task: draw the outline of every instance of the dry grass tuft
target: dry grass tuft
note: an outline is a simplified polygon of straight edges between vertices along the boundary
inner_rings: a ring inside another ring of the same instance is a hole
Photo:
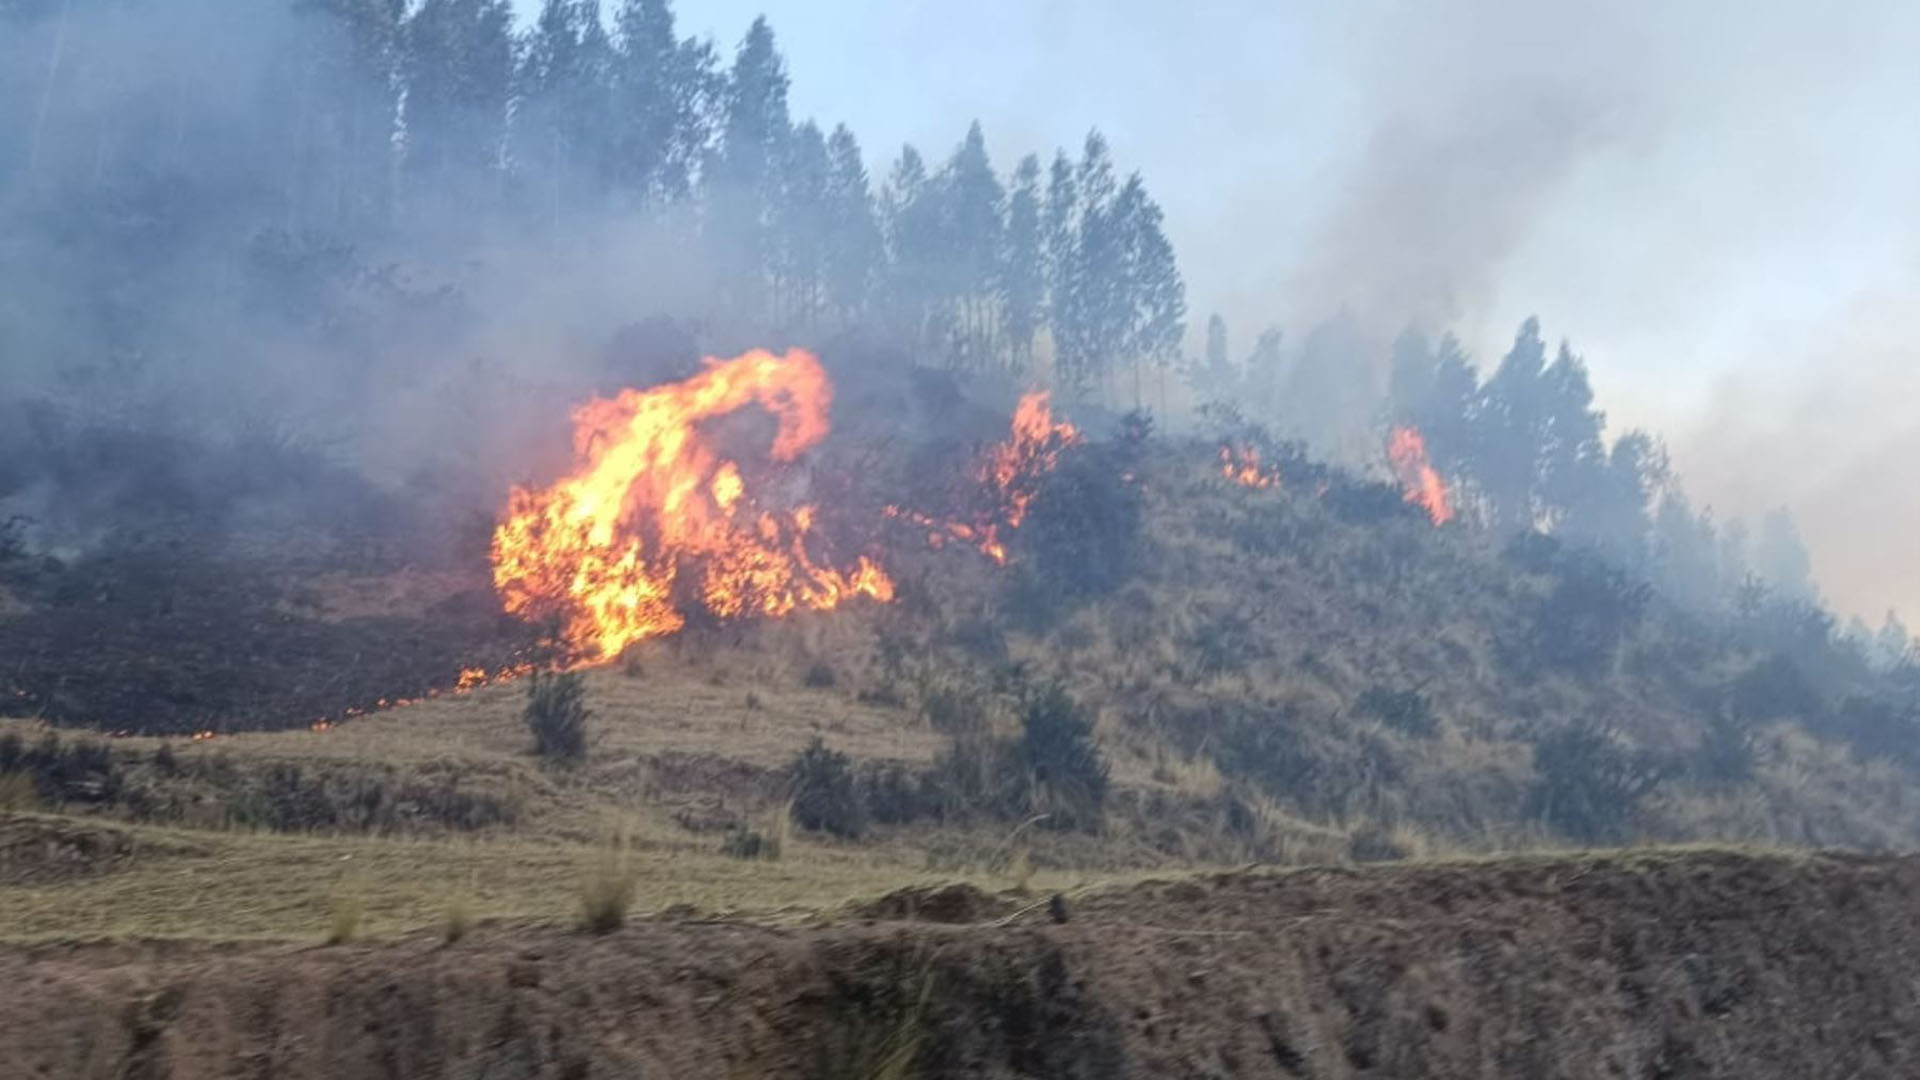
[[[445,909],[442,924],[442,936],[445,943],[451,945],[463,939],[471,930],[475,922],[475,912],[471,898],[464,892],[449,897]]]
[[[329,933],[326,944],[335,945],[349,943],[357,938],[362,928],[365,912],[365,904],[356,893],[343,890],[335,893],[328,901]]]
[[[1225,781],[1213,758],[1205,753],[1200,753],[1184,758],[1176,756],[1167,750],[1164,743],[1156,743],[1156,759],[1152,776],[1154,780],[1169,785],[1182,792],[1204,799],[1216,796],[1224,789]]]
[[[28,812],[40,809],[41,805],[36,784],[32,776],[23,772],[0,772],[0,811]]]
[[[1034,871],[1033,864],[1026,848],[1022,847],[1014,852],[1006,868],[1005,875],[1012,883],[1015,891],[1022,894],[1029,893]]]
[[[592,861],[582,878],[579,888],[582,927],[592,933],[605,934],[621,928],[637,896],[639,875],[624,842],[620,841],[601,850]]]

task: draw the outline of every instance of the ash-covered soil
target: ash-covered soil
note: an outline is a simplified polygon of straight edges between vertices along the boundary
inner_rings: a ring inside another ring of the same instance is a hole
[[[1920,859],[1687,852],[1526,858],[1486,862],[1230,874],[1143,884],[1064,899],[929,894],[861,904],[801,925],[647,918],[603,938],[545,928],[486,925],[451,947],[430,936],[349,946],[138,943],[19,946],[0,956],[0,1057],[9,1076],[252,1077],[1421,1077],[1832,1078],[1920,1076]]]
[[[140,552],[45,569],[8,602],[0,597],[0,711],[127,735],[298,728],[453,688],[464,667],[495,671],[531,657],[537,631],[502,615],[483,579],[396,573],[355,579],[248,563]],[[385,606],[371,604],[367,592],[383,594]]]

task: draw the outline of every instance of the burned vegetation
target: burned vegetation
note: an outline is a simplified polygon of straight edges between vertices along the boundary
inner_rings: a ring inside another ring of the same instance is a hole
[[[0,548],[0,655],[6,658],[0,684],[9,712],[116,734],[185,734],[310,726],[453,688],[464,668],[508,666],[536,653],[540,630],[500,614],[482,573],[448,554],[436,559],[422,539],[444,525],[316,451],[285,443],[219,443],[74,423],[23,407],[14,412],[34,444],[11,458],[15,496],[43,514],[13,518]]]

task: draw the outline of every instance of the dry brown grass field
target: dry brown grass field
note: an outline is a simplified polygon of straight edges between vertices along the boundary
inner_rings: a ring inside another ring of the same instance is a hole
[[[173,762],[168,779],[139,764],[143,783],[194,793],[174,824],[139,823],[77,805],[0,812],[0,935],[17,940],[172,937],[297,939],[325,934],[330,906],[347,897],[364,911],[364,932],[379,935],[434,926],[455,906],[481,919],[568,925],[577,919],[582,885],[609,849],[623,851],[635,881],[635,913],[675,908],[791,919],[905,886],[967,880],[986,888],[1068,889],[1135,876],[1092,840],[1073,851],[1090,865],[1016,872],[1006,829],[901,828],[850,842],[800,833],[786,822],[779,773],[809,739],[817,735],[859,760],[925,765],[941,740],[904,711],[863,705],[843,691],[715,679],[704,673],[626,665],[586,673],[593,719],[590,757],[577,769],[546,766],[530,753],[522,684],[509,682],[370,714],[325,730],[233,734],[198,742],[136,737],[111,740],[112,752],[130,762],[149,763],[164,745]],[[255,777],[290,766],[309,776],[453,777],[464,790],[498,796],[516,809],[514,821],[466,831],[422,825],[371,835],[339,830],[277,830],[238,820],[216,796],[195,790],[200,773]],[[723,856],[721,822],[738,823],[782,840],[777,859]],[[38,725],[16,719],[0,726],[30,741],[45,734]]]

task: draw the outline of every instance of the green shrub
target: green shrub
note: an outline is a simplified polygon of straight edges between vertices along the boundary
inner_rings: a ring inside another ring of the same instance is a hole
[[[1533,660],[1542,665],[1582,675],[1597,676],[1608,670],[1630,630],[1642,621],[1652,597],[1651,586],[1589,553],[1564,550],[1550,541],[1526,541],[1524,561],[1547,561],[1554,580],[1547,594],[1536,601],[1530,614],[1528,642]],[[1518,539],[1510,550],[1524,546]]]
[[[1920,717],[1911,706],[1904,706],[1882,698],[1864,695],[1852,695],[1842,701],[1823,726],[1845,741],[1861,759],[1882,758],[1911,767],[1920,762]]]
[[[1408,502],[1399,486],[1380,482],[1355,479],[1344,475],[1336,475],[1328,484],[1320,500],[1328,512],[1340,520],[1354,525],[1373,526],[1397,519],[1410,519],[1425,512]]]
[[[1004,632],[993,620],[983,617],[969,617],[956,620],[951,626],[945,628],[940,636],[942,642],[957,648],[970,657],[985,664],[1003,663],[1008,657],[1008,649]]]
[[[1063,451],[1059,465],[1043,479],[1032,501],[1026,520],[1013,537],[1021,563],[1008,582],[1011,610],[1032,625],[1046,625],[1069,607],[1113,592],[1134,573],[1143,553],[1143,501],[1136,475],[1113,447],[1086,443]]]
[[[778,838],[747,827],[737,827],[727,831],[720,849],[721,855],[746,860],[777,860],[781,854],[781,845]]]
[[[921,800],[929,815],[945,820],[963,821],[980,814],[1006,819],[1027,813],[1033,798],[1031,779],[1020,740],[993,737],[982,730],[957,734],[948,748],[936,756],[934,763],[924,776]]]
[[[798,755],[789,769],[792,797],[791,817],[794,823],[805,829],[825,832],[845,838],[859,838],[866,829],[866,815],[847,755],[828,749],[816,735]]]
[[[1774,653],[1757,662],[1734,679],[1727,690],[1729,704],[1737,717],[1751,723],[1763,723],[1786,718],[1797,719],[1817,727],[1822,713],[1820,697],[1799,665],[1790,656]]]
[[[588,742],[587,724],[590,714],[584,704],[584,677],[578,672],[536,673],[529,680],[528,699],[524,714],[526,724],[534,737],[536,753],[543,757],[571,764],[585,760]]]
[[[91,739],[64,743],[57,733],[49,731],[31,746],[11,731],[0,739],[0,774],[20,774],[34,787],[36,804],[81,802],[111,804],[119,802],[125,790],[125,773],[120,763],[106,744]]]
[[[230,824],[281,831],[391,832],[425,824],[473,831],[516,819],[520,809],[513,797],[462,788],[458,772],[411,779],[396,775],[391,766],[369,765],[333,770],[277,761],[257,775],[231,770],[219,770],[207,779],[223,788],[218,795]]]
[[[930,689],[922,695],[921,712],[932,730],[943,734],[956,735],[983,730],[986,724],[983,700],[978,693],[958,687],[943,686]]]
[[[1099,826],[1109,786],[1109,770],[1095,739],[1093,718],[1074,701],[1064,688],[1056,683],[1028,691],[1022,705],[1021,754],[1039,792],[1045,795],[1048,824],[1057,828]]]
[[[1669,769],[1657,756],[1628,746],[1613,730],[1591,723],[1576,723],[1547,735],[1534,744],[1534,765],[1537,777],[1530,799],[1531,811],[1553,829],[1575,840],[1593,843],[1618,843],[1624,840],[1640,801],[1666,779]]]
[[[1354,705],[1356,712],[1376,718],[1388,727],[1406,734],[1421,737],[1431,737],[1438,732],[1438,721],[1432,712],[1428,699],[1416,689],[1394,691],[1378,684],[1370,686],[1356,699]]]
[[[1737,716],[1722,714],[1710,718],[1690,762],[1690,770],[1696,779],[1708,784],[1740,784],[1752,779],[1757,757],[1756,740],[1753,728]]]
[[[1257,654],[1249,621],[1238,613],[1224,612],[1205,618],[1193,632],[1189,645],[1196,656],[1198,670],[1204,674],[1218,674],[1238,672],[1245,669]]]
[[[1357,863],[1391,862],[1407,859],[1411,853],[1385,828],[1376,823],[1368,823],[1350,834],[1348,838],[1347,855],[1350,860]]]
[[[926,780],[902,765],[890,762],[872,764],[863,770],[860,779],[860,788],[867,815],[873,821],[883,824],[904,824],[938,812],[927,796]]]

